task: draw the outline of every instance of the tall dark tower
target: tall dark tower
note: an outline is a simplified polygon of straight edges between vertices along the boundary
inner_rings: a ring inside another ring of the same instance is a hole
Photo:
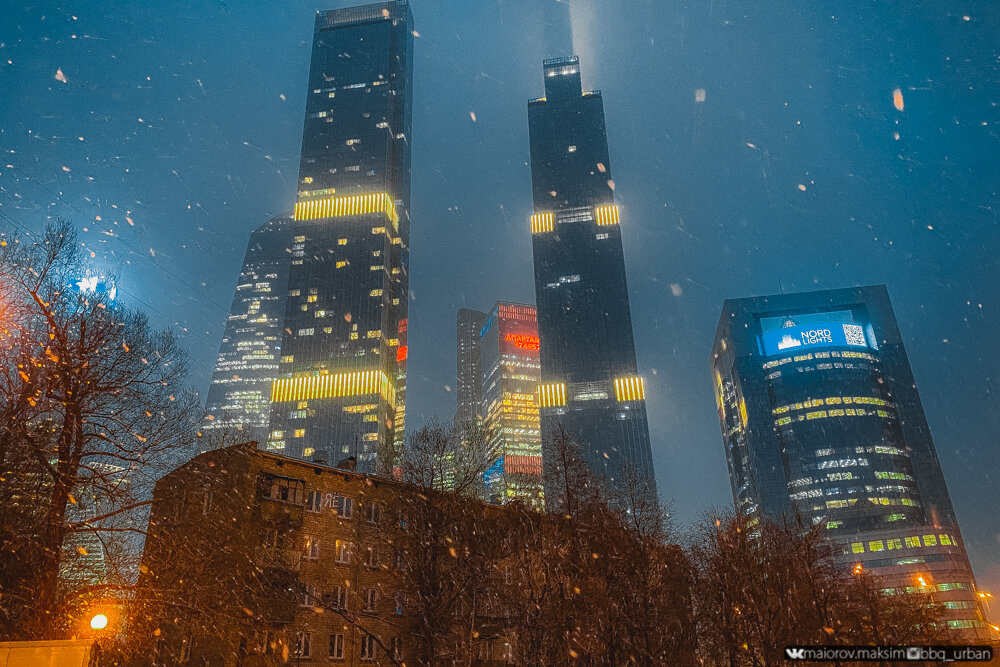
[[[619,215],[615,204],[601,93],[583,90],[577,56],[544,61],[545,96],[529,102],[528,109],[534,212],[531,223],[541,368],[539,396],[542,438],[551,438],[560,425],[583,446],[592,469],[614,483],[627,463],[652,480],[653,470],[642,379],[637,372]]]
[[[754,525],[763,518],[823,525],[844,567],[861,567],[881,577],[886,594],[934,593],[936,602],[943,603],[947,627],[975,638],[988,636],[977,602],[974,578],[886,288],[872,286],[725,301],[710,360],[736,510]]]
[[[241,429],[245,438],[263,442],[267,439],[271,388],[278,375],[281,344],[288,291],[289,250],[292,237],[292,215],[287,213],[273,218],[253,231],[250,237],[238,283],[236,287],[217,361],[206,401],[206,418],[202,427],[204,431],[231,429]]]
[[[279,380],[273,384],[269,448],[308,458],[322,452],[331,459],[357,453],[359,470],[386,472],[393,464],[404,429],[410,185],[410,133],[412,86],[412,16],[407,0],[398,0],[317,13],[315,25],[297,195]]]
[[[481,418],[482,385],[480,333],[486,319],[486,313],[477,310],[460,308],[456,320],[457,360],[457,384],[456,388],[457,408],[454,422],[457,429],[461,429]]]

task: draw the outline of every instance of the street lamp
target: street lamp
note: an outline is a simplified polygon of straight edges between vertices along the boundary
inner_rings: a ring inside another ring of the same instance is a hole
[[[104,614],[99,613],[93,616],[90,621],[90,627],[95,630],[102,630],[106,628],[108,624],[108,617]]]

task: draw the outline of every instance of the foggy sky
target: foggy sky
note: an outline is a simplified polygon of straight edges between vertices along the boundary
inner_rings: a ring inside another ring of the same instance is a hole
[[[998,217],[1000,177],[1000,6],[992,2],[933,2],[576,0],[570,14],[585,87],[603,90],[613,171],[621,212],[638,362],[647,380],[647,403],[658,483],[681,527],[712,507],[731,507],[732,501],[708,368],[709,351],[723,298],[886,282],[980,586],[1000,590],[1000,397]],[[0,229],[40,230],[49,216],[63,216],[75,222],[97,270],[119,274],[123,301],[148,310],[155,323],[180,333],[192,356],[193,384],[205,392],[250,230],[294,203],[314,10],[345,6],[310,2],[79,2],[21,5],[4,0],[0,6]],[[533,302],[526,99],[543,94],[541,59],[552,55],[554,0],[412,0],[416,24],[408,422],[413,428],[434,414],[450,419],[454,411],[456,309],[487,309],[496,299]],[[893,104],[896,87],[902,95],[902,112]]]

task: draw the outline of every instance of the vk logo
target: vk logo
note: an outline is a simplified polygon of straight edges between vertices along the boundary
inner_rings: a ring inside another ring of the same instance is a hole
[[[785,647],[785,652],[788,659],[793,660],[801,660],[805,658],[805,648],[789,648]]]

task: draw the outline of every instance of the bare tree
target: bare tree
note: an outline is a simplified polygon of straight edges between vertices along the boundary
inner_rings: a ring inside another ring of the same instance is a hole
[[[5,323],[3,333],[2,383],[4,419],[0,426],[0,453],[3,457],[2,506],[14,506],[17,519],[27,522],[6,532],[4,550],[28,564],[28,575],[6,583],[11,592],[2,599],[4,633],[9,636],[47,636],[58,623],[60,602],[74,600],[59,590],[59,573],[65,562],[64,546],[72,536],[89,535],[103,545],[143,530],[135,515],[149,502],[145,495],[156,475],[176,460],[177,452],[191,440],[189,426],[197,412],[194,396],[184,390],[185,356],[173,336],[152,329],[144,316],[117,306],[105,297],[71,290],[73,278],[84,274],[74,230],[64,223],[50,226],[40,241],[11,240],[0,251],[0,291],[19,313],[19,321]]]
[[[944,643],[938,609],[926,599],[882,595],[875,578],[849,572],[834,562],[831,544],[819,528],[762,521],[751,526],[745,518],[719,517],[706,519],[691,553],[696,566],[695,604],[700,656],[706,665],[744,666],[785,665],[784,647],[789,645],[892,644],[901,641]]]

